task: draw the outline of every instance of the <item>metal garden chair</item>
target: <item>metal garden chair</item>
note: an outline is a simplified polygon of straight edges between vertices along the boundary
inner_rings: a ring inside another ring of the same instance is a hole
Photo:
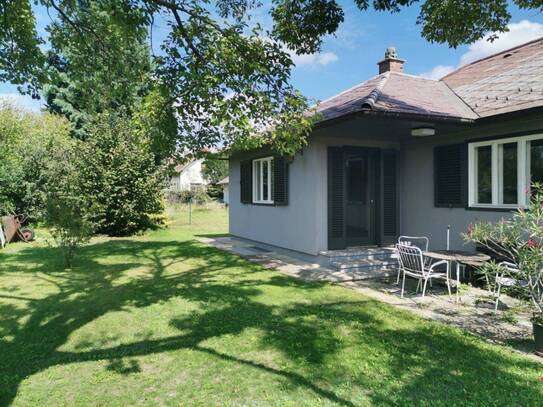
[[[509,287],[514,287],[515,285],[522,284],[520,285],[528,284],[528,282],[521,281],[509,276],[521,273],[516,265],[510,262],[505,261],[498,264],[499,268],[502,269],[502,272],[497,271],[495,278],[495,284],[494,288],[493,293],[496,298],[495,307],[495,312],[497,312],[501,293],[502,286]]]
[[[420,248],[423,252],[428,251],[429,243],[429,238],[424,236],[416,237],[418,236],[400,236],[398,239],[398,244],[401,244],[409,246],[414,246]],[[401,272],[401,266],[399,263],[399,267],[397,277],[396,285],[400,284],[399,283]],[[428,258],[424,258],[428,266],[431,261],[432,260]],[[398,257],[398,264],[399,262],[399,255]]]
[[[405,286],[405,279],[407,275],[418,279],[417,292],[422,282],[422,297],[424,298],[428,281],[430,281],[435,278],[445,279],[447,285],[449,296],[451,296],[451,291],[449,277],[449,267],[448,262],[444,260],[436,262],[430,265],[426,263],[421,249],[415,246],[403,244],[397,244],[396,247],[398,254],[400,265],[400,271],[403,276],[401,294],[401,298],[403,298]],[[446,265],[446,272],[444,273],[436,271],[435,268],[442,265]]]

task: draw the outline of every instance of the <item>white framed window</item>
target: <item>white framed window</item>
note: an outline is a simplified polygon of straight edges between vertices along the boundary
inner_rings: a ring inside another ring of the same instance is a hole
[[[525,207],[529,203],[530,195],[530,186],[535,182],[543,183],[543,134],[469,143],[468,152],[468,179],[469,191],[468,198],[470,207],[509,208]]]
[[[269,204],[273,204],[273,157],[264,157],[266,158],[255,159],[252,164],[253,172],[253,203]]]

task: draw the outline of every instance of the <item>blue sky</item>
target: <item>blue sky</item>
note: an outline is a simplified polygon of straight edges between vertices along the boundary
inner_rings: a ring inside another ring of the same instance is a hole
[[[397,14],[383,13],[371,11],[359,12],[352,1],[343,2],[346,12],[346,18],[336,37],[327,39],[323,47],[322,53],[330,53],[328,58],[319,63],[318,57],[304,65],[298,64],[293,77],[294,83],[305,95],[323,100],[377,74],[377,62],[383,59],[386,48],[390,46],[396,47],[399,56],[407,61],[404,67],[406,73],[418,75],[423,74],[429,76],[436,67],[441,66],[445,68],[435,70],[434,73],[445,73],[462,62],[466,62],[536,38],[543,36],[543,15],[534,11],[529,12],[512,9],[512,31],[504,35],[492,45],[485,41],[481,41],[469,47],[465,45],[454,50],[446,45],[429,44],[420,34],[420,27],[416,25],[418,7],[408,8]]]
[[[407,60],[404,69],[406,73],[437,78],[462,64],[536,38],[543,36],[543,15],[534,11],[522,11],[516,8],[512,8],[511,32],[502,35],[495,43],[489,43],[483,40],[471,45],[452,49],[445,45],[430,44],[420,36],[420,27],[415,24],[419,9],[415,7],[408,8],[397,14],[381,13],[372,11],[362,12],[357,9],[353,1],[341,1],[345,11],[345,19],[335,36],[326,37],[320,54],[293,57],[297,65],[293,73],[292,79],[295,86],[312,99],[323,100],[373,76],[377,73],[376,63],[381,60],[387,47],[395,46],[400,57]],[[0,83],[0,97],[11,99],[30,109],[39,109],[40,103],[18,95],[15,86]],[[38,12],[38,24],[43,25],[49,17],[41,8]],[[265,25],[270,18],[263,16],[261,18]]]

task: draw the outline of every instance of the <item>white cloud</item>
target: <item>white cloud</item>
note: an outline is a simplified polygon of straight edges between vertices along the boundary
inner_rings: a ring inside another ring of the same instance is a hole
[[[461,56],[457,67],[462,66],[474,61],[536,39],[543,36],[543,24],[532,22],[527,20],[523,20],[517,23],[510,23],[508,26],[509,31],[504,33],[497,33],[498,38],[492,42],[488,42],[489,35],[482,39],[475,42],[468,47],[468,51]],[[438,65],[430,71],[419,75],[429,78],[439,79],[457,68],[452,66]]]
[[[350,5],[345,5],[345,19],[339,26],[335,33],[325,36],[325,44],[334,46],[336,48],[344,48],[352,50],[360,48],[363,45],[371,40],[371,34],[374,33],[377,26],[372,23],[360,24],[358,7],[354,3]]]
[[[310,54],[298,54],[293,50],[289,48],[285,43],[278,42],[284,52],[288,53],[296,68],[302,66],[311,67],[324,66],[334,62],[338,61],[338,56],[333,52],[321,52]],[[274,40],[269,37],[259,37],[264,41],[274,42]]]
[[[19,108],[25,110],[38,112],[42,106],[41,102],[37,100],[33,99],[29,96],[16,93],[0,93],[0,104],[8,104]]]
[[[420,76],[431,79],[436,79],[436,80],[441,78],[454,70],[455,68],[454,66],[446,65],[436,65],[431,71],[422,73],[421,72]]]
[[[339,58],[338,57],[335,53],[331,52],[326,52],[322,53],[319,53],[317,57],[317,62],[321,65],[327,65],[330,63],[336,62]]]
[[[487,41],[488,36],[482,39],[477,41],[469,46],[469,51],[462,55],[459,65],[463,65],[488,56],[539,38],[543,36],[543,24],[532,22],[527,20],[523,20],[518,23],[512,23],[508,25],[509,31],[504,33],[498,34],[499,38],[491,42]]]
[[[315,54],[298,55],[293,52],[289,52],[294,63],[297,67],[304,66],[324,66],[337,61],[339,59],[337,55],[333,52],[313,53]]]

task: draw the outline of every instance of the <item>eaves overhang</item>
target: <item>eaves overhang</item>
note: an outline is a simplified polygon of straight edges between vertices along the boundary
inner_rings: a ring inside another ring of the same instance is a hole
[[[350,112],[344,115],[320,121],[315,124],[314,128],[327,127],[337,123],[355,118],[360,116],[389,118],[401,120],[407,120],[428,122],[443,123],[466,124],[471,124],[475,123],[477,119],[467,118],[447,115],[400,112],[365,109],[364,109]]]

